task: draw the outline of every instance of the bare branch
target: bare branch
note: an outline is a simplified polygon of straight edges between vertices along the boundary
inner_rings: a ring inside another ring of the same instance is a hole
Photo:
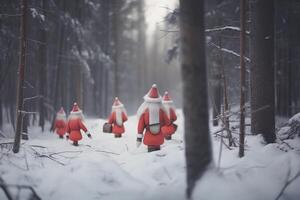
[[[241,57],[239,56],[241,55],[236,52],[235,51],[224,48],[222,48],[216,44],[212,42],[209,42],[210,45],[215,47],[222,51],[238,57]],[[245,56],[244,55],[244,59],[248,62],[252,61],[249,59],[251,58],[249,58]]]
[[[96,152],[100,152],[107,153],[115,155],[121,155],[118,153],[111,152],[109,151],[99,150],[95,150]]]
[[[17,111],[23,114],[38,114],[38,112],[30,112],[21,110]]]
[[[298,172],[294,177],[289,180],[288,180],[290,177],[291,170],[290,167],[287,175],[287,180],[285,184],[275,199],[275,200],[279,200],[280,198],[283,194],[288,186],[299,177],[300,177],[300,169]]]
[[[22,15],[20,14],[2,14],[4,13],[0,14],[0,17],[4,16],[5,17],[19,17]]]
[[[229,30],[230,31],[235,31],[240,32],[240,30],[241,32],[240,27],[229,26],[225,26],[223,27],[219,27],[208,29],[205,30],[206,33],[221,31]],[[245,32],[247,33],[245,34],[250,35],[250,32],[248,31]]]

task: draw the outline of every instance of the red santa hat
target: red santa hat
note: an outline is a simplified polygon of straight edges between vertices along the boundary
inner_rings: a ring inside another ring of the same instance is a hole
[[[58,116],[65,116],[66,114],[62,106],[59,111],[57,113]]]
[[[70,113],[73,114],[82,113],[82,112],[79,107],[77,103],[75,102],[73,105],[73,107]]]
[[[125,106],[121,103],[121,102],[118,97],[115,97],[114,104],[113,102],[112,108],[120,108]]]
[[[150,102],[154,103],[161,102],[162,99],[160,95],[156,84],[153,84],[149,91],[144,97],[145,102]]]
[[[58,112],[58,114],[65,114],[65,112],[62,106]]]
[[[168,91],[167,90],[164,94],[162,102],[165,103],[173,103],[173,101],[169,95]]]

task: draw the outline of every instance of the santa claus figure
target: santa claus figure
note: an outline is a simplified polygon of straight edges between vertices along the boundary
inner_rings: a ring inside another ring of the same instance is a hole
[[[137,113],[139,121],[138,122],[137,146],[138,148],[143,140],[144,144],[148,146],[148,152],[160,150],[160,146],[164,143],[164,136],[161,130],[163,126],[171,124],[165,112],[162,105],[162,99],[159,93],[157,86],[154,84],[149,91],[144,97],[144,102],[139,108]],[[143,133],[145,129],[144,138]]]
[[[55,130],[56,134],[60,137],[59,138],[63,139],[63,137],[66,132],[66,125],[67,127],[66,118],[66,114],[62,106],[58,113],[57,111],[55,122]]]
[[[122,104],[118,98],[119,97],[116,97],[112,106],[112,111],[110,116],[108,120],[108,123],[112,125],[112,132],[115,136],[116,138],[120,138],[125,131],[124,122],[126,122],[128,118],[126,112],[124,105]]]
[[[78,146],[78,141],[82,139],[81,130],[82,130],[86,133],[89,138],[91,138],[91,134],[90,134],[85,126],[82,121],[83,121],[83,116],[82,112],[76,102],[75,102],[69,116],[69,118],[66,131],[69,135],[67,135],[67,139],[69,139],[74,142],[73,143],[74,146]]]
[[[172,138],[172,134],[174,134],[177,129],[177,125],[173,123],[177,120],[177,117],[174,106],[173,102],[167,91],[164,94],[162,102],[164,109],[165,110],[170,121],[170,124],[162,127],[162,131],[166,140],[171,140]]]

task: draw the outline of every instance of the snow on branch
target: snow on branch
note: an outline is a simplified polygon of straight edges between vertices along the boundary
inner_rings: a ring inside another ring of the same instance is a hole
[[[163,32],[174,33],[178,33],[180,31],[175,29],[176,30],[170,30],[162,29],[159,31]]]
[[[37,18],[42,21],[45,21],[45,16],[42,14],[38,12],[36,8],[30,8],[31,14],[33,18]]]
[[[38,112],[30,112],[22,110],[19,110],[17,111],[23,114],[38,114]]]
[[[24,98],[23,101],[24,102],[35,99],[38,99],[44,96],[39,95],[36,95],[36,96]]]
[[[77,49],[73,49],[72,52],[76,58],[80,63],[81,68],[82,66],[83,72],[87,80],[92,84],[94,84],[94,79],[92,77],[91,73],[91,69],[88,63],[86,57],[85,59],[85,55],[87,58],[85,51],[84,54],[81,54]]]
[[[226,26],[222,27],[219,27],[208,29],[205,30],[206,33],[213,32],[228,30],[231,31],[236,31],[240,32],[240,30],[241,32],[240,27],[230,26]],[[247,32],[245,33],[249,35],[250,33],[249,31],[245,31]]]
[[[240,57],[240,54],[236,53],[235,51],[224,48],[221,47],[212,42],[209,42],[209,44],[217,48],[222,51],[238,57]],[[244,55],[244,59],[248,62],[252,61],[249,59],[251,58],[249,58],[245,56]]]

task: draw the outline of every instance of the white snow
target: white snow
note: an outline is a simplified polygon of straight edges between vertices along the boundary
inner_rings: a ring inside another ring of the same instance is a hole
[[[300,113],[297,114],[296,114],[291,118],[289,120],[289,124],[294,123],[292,122],[296,122],[300,123]]]
[[[37,10],[38,9],[32,8],[30,8],[31,13],[33,18],[37,18],[36,17],[40,19],[41,21],[45,21],[45,16],[44,15],[39,13]]]
[[[85,199],[126,199],[130,200],[151,199],[185,199],[185,167],[183,133],[183,120],[182,113],[178,111],[178,130],[172,141],[166,141],[161,151],[148,153],[144,145],[136,149],[136,130],[137,120],[136,116],[131,116],[126,124],[126,132],[122,138],[115,138],[110,134],[102,133],[102,126],[105,121],[101,119],[86,119],[86,125],[93,137],[91,140],[85,136],[78,147],[74,147],[68,141],[59,139],[56,135],[49,133],[40,133],[40,129],[36,127],[30,127],[30,141],[22,141],[22,147],[19,154],[14,154],[6,148],[1,148],[0,175],[8,184],[16,184],[31,185],[42,199],[68,200]],[[261,136],[246,136],[246,155],[243,159],[238,158],[238,149],[229,150],[223,146],[221,169],[211,169],[197,184],[194,195],[195,199],[207,199],[226,200],[275,199],[284,185],[287,179],[291,179],[300,169],[300,139],[285,141],[295,148],[286,152],[280,150],[276,144],[264,146]],[[282,199],[299,199],[300,193],[299,189],[300,179],[299,177],[286,188]],[[216,161],[219,150],[219,138],[212,137],[213,143],[214,157]],[[1,139],[1,143],[6,142]]]

